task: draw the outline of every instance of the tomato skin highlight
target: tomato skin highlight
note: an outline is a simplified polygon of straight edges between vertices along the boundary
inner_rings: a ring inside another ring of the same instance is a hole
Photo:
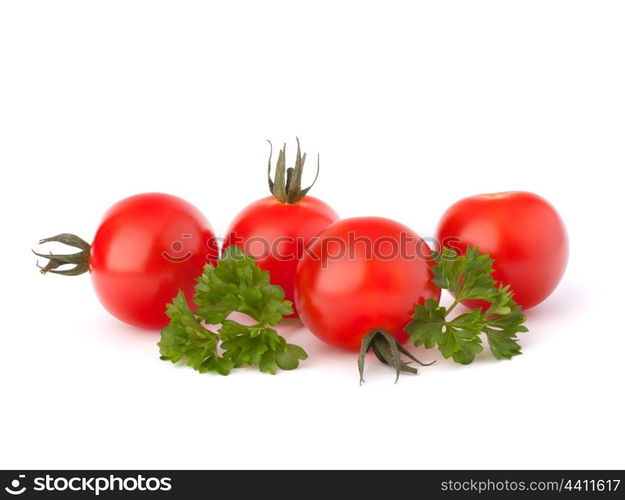
[[[555,209],[547,200],[533,193],[516,191],[472,196],[461,200],[452,205],[442,216],[437,229],[438,244],[451,247],[464,253],[468,246],[477,246],[481,252],[487,252],[494,260],[494,279],[504,284],[509,284],[514,292],[514,300],[525,309],[535,306],[543,301],[555,290],[565,271],[568,259],[568,240],[564,223]],[[485,307],[485,302],[471,300],[462,302],[469,307]]]
[[[214,235],[209,223],[201,212],[185,200],[171,195],[158,193],[144,193],[126,198],[112,206],[104,215],[91,247],[90,272],[94,288],[103,306],[115,317],[126,323],[143,328],[158,329],[167,325],[166,306],[181,288],[190,300],[193,295],[195,282],[207,262],[215,263],[218,254]]]
[[[255,258],[258,265],[263,269],[269,271],[272,283],[281,286],[285,292],[286,299],[294,303],[294,282],[297,265],[302,256],[304,249],[317,234],[330,224],[339,219],[335,211],[324,202],[311,196],[307,196],[292,204],[281,203],[272,195],[251,203],[237,215],[229,227],[223,248],[235,244],[243,249],[245,253]]]
[[[296,302],[302,322],[313,334],[330,345],[352,351],[359,351],[364,335],[379,327],[391,333],[398,342],[405,343],[409,337],[403,330],[409,321],[415,303],[422,303],[429,298],[438,300],[441,290],[433,284],[431,252],[426,243],[415,233],[404,225],[389,219],[378,217],[359,217],[339,221],[329,226],[322,232],[298,265],[295,290]],[[391,256],[391,241],[401,244],[402,233],[414,242],[406,245],[405,259],[400,253]],[[389,246],[380,245],[380,251],[368,251],[365,239],[373,242],[386,240]],[[353,237],[352,255],[345,251],[342,256],[334,258],[340,246],[348,243]]]

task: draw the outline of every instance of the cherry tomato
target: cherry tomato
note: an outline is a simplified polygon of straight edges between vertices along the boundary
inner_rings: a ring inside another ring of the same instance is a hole
[[[140,327],[158,329],[167,325],[166,306],[181,288],[190,300],[193,295],[195,282],[207,262],[214,262],[218,256],[214,235],[208,222],[199,210],[183,199],[168,194],[148,193],[129,197],[112,206],[104,215],[91,246],[76,236],[66,234],[41,241],[57,241],[81,248],[82,252],[75,254],[75,269],[57,270],[59,266],[67,262],[60,262],[57,256],[40,254],[51,261],[41,272],[74,275],[89,271],[97,294],[104,307],[114,316],[124,322]]]
[[[360,217],[342,220],[327,227],[310,246],[298,266],[296,275],[295,296],[301,320],[310,331],[326,343],[341,348],[358,351],[364,336],[374,329],[383,329],[393,335],[398,342],[405,343],[409,336],[402,330],[410,320],[410,316],[416,303],[422,304],[428,298],[436,299],[440,298],[440,289],[433,284],[431,252],[426,243],[408,227],[389,219],[376,217]]]
[[[285,157],[286,146],[281,149],[276,168],[275,180],[268,174],[269,185],[272,195],[254,202],[242,210],[235,218],[228,229],[223,248],[233,244],[242,248],[245,253],[255,258],[258,265],[263,269],[269,271],[271,283],[281,286],[284,290],[286,299],[294,302],[294,282],[297,265],[302,256],[304,249],[319,232],[334,221],[338,220],[338,216],[331,207],[322,201],[306,195],[312,185],[305,189],[300,186],[306,154],[302,156],[298,139],[295,167],[287,169]],[[268,164],[271,168],[271,154]],[[320,168],[317,163],[317,175]],[[297,310],[294,304],[295,315]]]
[[[478,247],[481,252],[487,252],[494,260],[494,279],[513,288],[515,301],[526,309],[541,303],[552,293],[562,278],[568,259],[568,243],[566,231],[562,220],[552,205],[540,196],[527,192],[505,192],[473,196],[460,200],[449,208],[440,220],[437,231],[437,239],[441,245],[452,247],[462,253],[470,246]],[[465,301],[468,307],[481,307],[485,305],[478,301]]]
[[[323,229],[339,218],[331,207],[317,198],[306,196],[294,204],[283,203],[271,195],[252,203],[236,216],[227,232],[224,248],[232,244],[238,245],[249,255],[255,258],[258,265],[270,273],[272,284],[280,285],[284,289],[286,299],[294,302],[294,282],[297,265],[302,256],[305,246]]]

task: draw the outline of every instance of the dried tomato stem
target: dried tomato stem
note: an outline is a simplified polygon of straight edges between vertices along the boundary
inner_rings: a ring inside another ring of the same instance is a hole
[[[358,359],[358,363],[361,385],[364,381],[364,367],[367,351],[372,350],[377,359],[384,364],[394,367],[396,371],[396,376],[395,383],[397,383],[401,372],[406,372],[415,374],[419,373],[417,369],[409,365],[412,361],[422,366],[427,366],[434,363],[424,363],[419,360],[398,343],[390,333],[382,329],[374,329],[365,335],[362,341]],[[406,356],[411,360],[407,362],[402,360],[401,354]]]
[[[37,256],[48,259],[48,263],[44,267],[37,264],[42,274],[50,273],[68,276],[75,276],[88,272],[91,246],[81,238],[75,235],[68,233],[63,233],[58,235],[40,240],[38,244],[43,244],[49,242],[58,242],[79,249],[79,252],[71,254],[44,254],[33,251]],[[57,270],[64,265],[69,265],[74,266],[67,269]]]
[[[304,197],[315,183],[319,173],[319,155],[317,155],[317,170],[315,178],[309,187],[302,189],[301,185],[303,171],[306,158],[306,152],[302,156],[299,139],[296,136],[297,146],[297,152],[295,166],[291,168],[286,169],[286,144],[284,144],[279,154],[274,177],[271,176],[272,160],[273,149],[272,144],[269,140],[270,154],[268,164],[268,181],[270,190],[274,197],[282,203],[288,204],[292,204],[296,203]]]

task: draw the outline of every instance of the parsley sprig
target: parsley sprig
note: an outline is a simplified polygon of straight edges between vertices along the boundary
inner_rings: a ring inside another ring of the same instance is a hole
[[[412,320],[405,329],[410,336],[410,340],[415,346],[424,345],[427,349],[437,346],[444,358],[451,358],[460,364],[470,364],[483,349],[481,333],[484,333],[493,355],[496,359],[509,359],[522,353],[516,334],[529,331],[523,324],[527,318],[521,313],[521,307],[515,303],[510,287],[497,284],[492,277],[493,267],[493,259],[487,254],[480,254],[477,248],[471,247],[460,257],[453,249],[445,248],[441,253],[436,255],[436,263],[433,267],[434,283],[441,288],[447,289],[455,296],[455,300],[447,309],[433,299],[427,299],[423,305],[415,305]],[[475,308],[450,319],[450,314],[459,303],[468,299],[481,299],[490,304],[487,309]]]
[[[247,365],[259,367],[260,371],[275,374],[278,368],[289,370],[297,368],[300,360],[306,360],[307,354],[301,347],[288,343],[273,327],[286,316],[293,312],[291,302],[284,299],[284,292],[280,286],[270,284],[269,273],[259,268],[253,259],[245,255],[239,247],[232,245],[225,249],[221,260],[214,266],[207,264],[198,280],[195,290],[194,302],[197,306],[195,313],[189,308],[184,293],[180,292],[167,307],[167,313],[171,323],[161,331],[160,349],[161,359],[176,363],[182,361],[199,372],[212,372],[227,375],[235,368]],[[243,313],[253,318],[255,324],[248,326],[228,318],[233,311]]]

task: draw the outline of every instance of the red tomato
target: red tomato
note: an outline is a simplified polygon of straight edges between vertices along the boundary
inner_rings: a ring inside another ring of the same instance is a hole
[[[73,276],[89,271],[97,294],[104,307],[114,316],[127,323],[144,328],[161,328],[167,325],[166,306],[181,288],[189,299],[193,296],[195,282],[207,262],[214,263],[218,254],[215,238],[207,220],[194,206],[179,198],[167,194],[147,193],[129,197],[112,206],[104,216],[91,245],[77,236],[66,233],[42,240],[41,243],[58,242],[78,248],[80,252],[69,254],[35,254],[48,260],[47,266],[41,268],[41,272]],[[74,267],[65,268],[68,264]]]
[[[405,343],[409,337],[403,330],[409,321],[415,303],[422,303],[429,298],[436,299],[440,298],[440,289],[433,284],[431,268],[432,263],[430,249],[420,237],[406,226],[392,220],[376,217],[362,217],[341,220],[327,227],[309,248],[297,268],[295,294],[300,317],[306,327],[320,339],[333,346],[355,351],[359,350],[363,337],[373,329],[384,329],[393,335],[399,343]]]
[[[224,248],[232,244],[239,246],[249,255],[255,258],[261,268],[269,271],[272,284],[280,285],[284,289],[287,300],[294,301],[294,283],[296,267],[302,256],[305,246],[323,229],[339,218],[330,206],[315,197],[307,196],[292,204],[283,203],[274,197],[270,196],[252,203],[237,215],[227,232]]]
[[[177,293],[179,289],[183,290],[188,298],[192,297],[196,279],[202,272],[203,266],[209,261],[213,263],[217,257],[215,238],[209,223],[199,210],[183,199],[168,194],[148,193],[129,197],[112,206],[105,214],[92,244],[89,269],[94,287],[101,302],[112,315],[127,323],[146,328],[162,328],[169,322],[165,314],[166,305]]]
[[[526,192],[505,192],[501,193],[477,195],[460,200],[446,211],[439,223],[437,237],[440,244],[451,247],[463,253],[468,246],[478,247],[481,252],[487,252],[494,260],[494,279],[505,284],[509,284],[514,292],[514,298],[523,308],[530,308],[545,300],[553,291],[561,280],[568,260],[568,240],[563,222],[553,206],[544,199],[534,194]],[[476,307],[485,305],[478,301],[466,301],[467,306]]]

